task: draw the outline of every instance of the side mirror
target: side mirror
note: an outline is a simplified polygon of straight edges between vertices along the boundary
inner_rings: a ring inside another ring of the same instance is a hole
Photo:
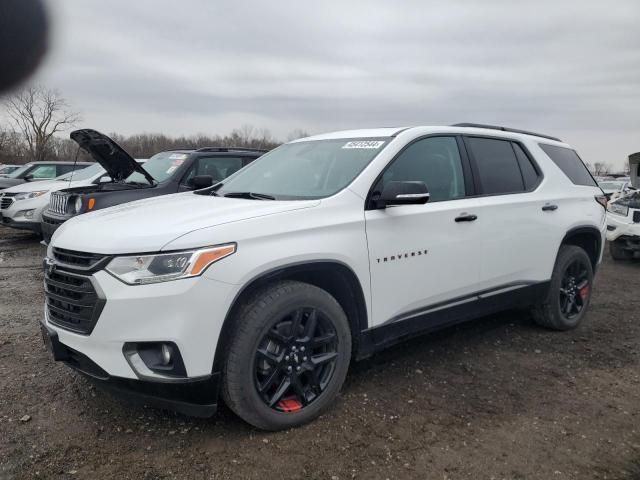
[[[387,206],[402,205],[410,205],[423,204],[427,203],[430,197],[427,187],[424,182],[418,181],[390,181],[385,186],[379,198],[375,199],[378,208],[386,208]]]
[[[32,181],[34,178],[33,174],[29,174],[23,177],[23,179],[27,182]]]
[[[103,176],[98,179],[98,183],[101,184],[106,183],[110,183],[112,180],[110,176],[106,175],[107,176]]]
[[[195,189],[200,189],[207,188],[213,185],[214,181],[213,177],[210,175],[198,175],[200,176],[195,176],[189,181],[189,185]]]

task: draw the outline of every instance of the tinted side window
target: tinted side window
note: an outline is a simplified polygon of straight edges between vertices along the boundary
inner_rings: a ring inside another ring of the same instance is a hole
[[[589,186],[597,186],[596,182],[594,181],[583,162],[574,150],[568,148],[542,144],[538,144],[542,149],[566,175],[574,184]]]
[[[520,145],[516,143],[512,143],[513,147],[515,151],[520,167],[525,185],[525,188],[528,190],[532,189],[538,182],[539,178],[539,174],[533,165],[529,157],[525,153]]]
[[[75,170],[80,170],[86,167],[84,166],[86,165],[75,165],[77,166],[71,165],[57,165],[57,176],[73,171],[75,166]]]
[[[224,179],[239,170],[243,165],[242,158],[224,157],[217,156],[219,157],[204,157],[198,158],[183,181],[183,183],[187,183],[193,176],[208,175],[213,178],[214,183]]]
[[[464,178],[461,159],[455,137],[429,137],[415,142],[401,152],[384,173],[374,189],[380,193],[388,181],[421,181],[425,183],[430,194],[430,202],[461,198],[465,196]]]
[[[525,190],[523,179],[511,142],[503,140],[484,138],[466,137],[465,142],[473,157],[478,171],[479,180],[484,194],[498,194],[520,192]]]

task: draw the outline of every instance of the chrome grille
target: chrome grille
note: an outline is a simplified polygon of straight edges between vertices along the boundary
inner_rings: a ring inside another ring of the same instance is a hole
[[[0,210],[3,210],[9,208],[13,202],[13,197],[17,194],[15,193],[10,193],[6,192],[4,193],[0,193]]]
[[[56,214],[65,215],[67,212],[67,205],[69,196],[63,193],[59,192],[53,192],[50,197],[49,211]]]

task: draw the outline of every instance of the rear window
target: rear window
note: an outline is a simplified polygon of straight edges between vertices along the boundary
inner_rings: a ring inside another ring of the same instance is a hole
[[[543,144],[538,144],[542,149],[564,173],[574,184],[588,186],[597,186],[595,181],[580,158],[575,151],[569,148]]]
[[[465,141],[471,152],[477,168],[483,194],[491,195],[520,192],[525,191],[524,181],[516,155],[510,141],[494,139],[471,137],[465,137]]]

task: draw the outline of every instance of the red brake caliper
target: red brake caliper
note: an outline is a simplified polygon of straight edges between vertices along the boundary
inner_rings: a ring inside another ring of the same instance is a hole
[[[587,285],[579,290],[580,297],[584,300],[588,297],[590,287]]]
[[[283,411],[289,413],[296,412],[301,410],[302,406],[301,402],[292,398],[284,399],[279,401],[277,405]]]

